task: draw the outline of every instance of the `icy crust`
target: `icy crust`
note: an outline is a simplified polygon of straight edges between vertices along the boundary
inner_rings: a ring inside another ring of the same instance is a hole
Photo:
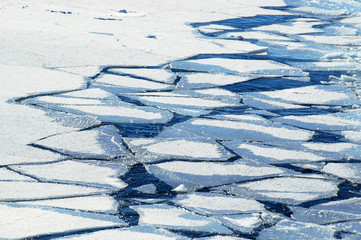
[[[234,155],[227,151],[219,144],[214,141],[200,138],[191,139],[183,138],[161,138],[159,139],[126,139],[128,145],[130,145],[135,156],[143,162],[150,162],[165,159],[178,159],[191,160],[226,161]],[[144,140],[144,144],[140,142]]]
[[[107,125],[89,130],[86,130],[61,134],[49,137],[35,142],[35,144],[51,149],[55,150],[64,154],[80,158],[99,158],[103,159],[122,158],[131,158],[132,156],[124,146],[121,137],[118,133],[118,129],[111,125]]]
[[[255,163],[244,163],[240,160],[225,163],[207,162],[192,162],[178,161],[168,162],[150,165],[147,165],[147,170],[155,176],[175,188],[181,185],[184,185],[186,191],[193,191],[196,189],[204,187],[215,186],[231,183],[254,179],[289,174],[293,171],[286,170],[268,165]]]
[[[81,239],[87,240],[110,239],[118,239],[137,240],[141,239],[154,240],[186,240],[191,238],[189,238],[172,233],[166,230],[148,226],[134,226],[136,227],[131,227],[115,229],[112,229],[97,231],[91,233],[79,234],[60,238],[58,239],[79,240],[83,240]]]
[[[181,229],[184,230],[200,232],[209,232],[214,233],[229,234],[233,232],[224,226],[219,222],[215,219],[195,214],[186,210],[168,205],[164,204],[155,204],[151,205],[135,205],[130,207],[140,214],[139,225],[151,226],[177,230]]]
[[[65,233],[73,231],[86,230],[97,228],[107,227],[126,226],[125,222],[114,216],[91,213],[83,213],[65,210],[27,206],[22,204],[0,204],[1,215],[0,238],[5,239],[10,239],[31,238],[44,235],[50,235],[60,233]],[[18,224],[14,224],[15,221]]]
[[[261,200],[274,201],[288,204],[297,205],[308,201],[332,197],[337,195],[338,189],[337,185],[342,181],[323,179],[299,177],[276,177],[272,178],[237,184],[221,186],[214,189],[215,190],[227,191],[227,193],[245,197],[256,198],[254,199]]]

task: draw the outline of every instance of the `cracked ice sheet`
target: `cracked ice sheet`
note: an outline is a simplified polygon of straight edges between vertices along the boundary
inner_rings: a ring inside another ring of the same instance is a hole
[[[119,179],[118,176],[123,175],[127,171],[126,167],[119,164],[115,164],[106,162],[104,163],[96,161],[97,162],[91,162],[64,161],[50,164],[25,165],[19,166],[13,166],[10,168],[29,176],[32,176],[42,181],[51,182],[55,182],[81,185],[93,187],[115,189],[122,189],[128,185]]]
[[[274,118],[273,121],[280,122],[285,124],[303,128],[313,130],[329,130],[333,131],[342,130],[355,130],[361,128],[361,118],[360,120],[361,111],[356,109],[357,110],[347,110],[344,112],[316,115],[294,116],[289,116]]]
[[[181,75],[181,79],[178,83],[176,89],[194,89],[199,88],[216,87],[234,84],[237,83],[244,82],[257,78],[257,76],[242,76],[226,74],[216,73],[182,73]]]
[[[361,64],[354,62],[335,61],[327,62],[300,62],[288,61],[287,64],[291,65],[291,66],[303,69],[305,71],[356,71],[361,68]],[[345,55],[344,53],[340,53],[343,55],[337,54],[339,55],[326,55],[322,58],[327,58],[329,59],[333,57],[341,57]]]
[[[2,123],[0,143],[1,155],[1,165],[5,165],[25,163],[29,163],[50,162],[60,160],[64,158],[64,156],[48,151],[29,146],[26,145],[42,138],[53,135],[95,126],[100,124],[100,122],[94,118],[89,116],[80,116],[52,111],[44,111],[33,107],[4,103],[0,103],[0,122]]]
[[[195,138],[195,139],[164,138],[152,139],[126,139],[128,144],[131,148],[134,153],[136,158],[143,162],[152,162],[167,159],[180,159],[191,160],[208,161],[226,161],[235,155],[229,152],[222,146],[216,142],[211,140]],[[143,144],[140,142],[145,141]]]
[[[112,214],[116,214],[119,202],[112,197],[105,195],[96,195],[94,196],[70,197],[54,199],[44,200],[20,201],[19,203],[26,205],[30,205],[36,207],[47,207],[65,209],[79,211],[94,212],[99,213]]]
[[[128,75],[144,78],[145,78],[157,81],[169,84],[172,84],[176,78],[176,75],[170,71],[165,69],[160,69],[140,68],[111,68],[107,70],[112,73],[114,73]]]
[[[173,233],[166,230],[160,228],[160,229],[148,226],[133,226],[135,227],[130,227],[115,229],[102,230],[90,233],[79,234],[70,236],[62,237],[58,239],[79,240],[89,240],[110,239],[138,240],[142,239],[143,240],[185,240],[190,239]]]
[[[51,149],[58,151],[67,155],[80,158],[100,158],[104,159],[121,158],[129,158],[133,157],[123,145],[123,141],[118,133],[118,129],[112,125],[107,125],[96,128],[90,130],[86,130],[74,132],[70,132],[62,134],[51,136],[47,138],[35,142],[35,144]]]
[[[170,64],[171,69],[175,69],[191,71],[207,72],[214,73],[237,74],[249,74],[258,75],[258,77],[267,76],[281,75],[294,76],[306,76],[307,74],[300,69],[292,67],[288,65],[280,63],[270,60],[256,60],[238,59],[216,58],[208,58],[206,59],[200,59],[184,61],[175,61]]]
[[[292,174],[292,171],[264,164],[254,163],[252,164],[248,163],[244,163],[240,160],[233,162],[220,163],[210,162],[195,162],[175,161],[156,164],[146,166],[148,172],[149,172],[165,182],[175,188],[183,184],[187,191],[193,191],[198,188],[220,185],[260,178],[283,175]]]
[[[311,86],[295,88],[281,90],[271,91],[267,91],[256,93],[248,93],[244,95],[251,98],[255,97],[260,99],[263,101],[276,101],[282,103],[294,104],[310,104],[321,105],[325,104],[330,105],[344,105],[361,104],[360,100],[356,97],[354,93],[345,87],[341,86],[319,85],[314,85],[316,86]],[[299,106],[295,105],[293,108]]]
[[[151,205],[135,205],[130,207],[139,213],[140,216],[139,223],[140,226],[145,225],[157,227],[162,227],[167,229],[182,230],[186,230],[198,232],[205,232],[226,234],[230,234],[233,232],[231,230],[225,227],[219,222],[215,219],[199,215],[196,214],[183,209],[164,204],[155,204]]]
[[[250,213],[266,211],[263,205],[255,200],[238,197],[217,194],[211,193],[191,193],[187,194],[177,195],[177,197],[171,200],[173,202],[191,211],[193,211],[203,215],[218,215],[231,214]]]
[[[237,196],[247,197],[259,200],[272,201],[289,204],[296,205],[309,201],[333,197],[337,195],[338,189],[337,185],[342,181],[335,180],[299,177],[275,177],[277,178],[266,179],[244,183],[235,184],[214,188],[213,191],[226,191],[230,194],[239,195]]]
[[[102,77],[97,78],[91,86],[91,88],[101,87],[104,86],[110,88],[110,87],[114,89],[113,92],[121,93],[134,92],[156,91],[165,90],[170,90],[174,88],[174,86],[158,82],[142,79],[134,78],[127,76],[122,76],[111,74],[104,74],[100,76]]]
[[[81,186],[65,184],[55,183],[29,182],[22,182],[18,181],[10,182],[4,181],[0,183],[0,201],[19,201],[32,200],[49,199],[67,197],[71,197],[91,195],[98,194],[103,194],[113,192],[108,189],[102,189],[98,188]]]
[[[267,121],[262,122],[260,121],[235,121],[210,119],[195,118],[182,123],[175,124],[172,128],[182,130],[190,134],[194,134],[198,136],[215,139],[224,140],[232,140],[236,139],[243,140],[266,141],[306,141],[312,138],[314,132],[288,126]],[[167,136],[167,129],[158,135],[160,137]]]
[[[31,238],[44,235],[50,235],[60,233],[65,233],[73,231],[86,230],[105,227],[126,226],[125,222],[114,216],[91,213],[84,213],[58,209],[33,207],[20,204],[0,204],[0,222],[2,223],[0,226],[0,239],[16,239]]]
[[[35,181],[34,179],[27,176],[22,175],[18,173],[5,168],[0,168],[0,181]]]
[[[1,95],[0,99],[8,100],[10,98],[17,98],[46,93],[68,91],[83,88],[85,88],[85,82],[83,77],[58,71],[41,68],[25,67],[20,66],[4,65],[0,64],[0,71]]]
[[[324,157],[316,154],[310,151],[306,151],[298,149],[289,149],[281,147],[272,146],[260,144],[250,143],[245,142],[236,140],[236,141],[225,142],[221,143],[226,146],[229,150],[230,149],[243,158],[248,159],[252,161],[272,164],[277,163],[288,163],[307,162],[311,162],[328,160],[329,158]]]
[[[289,239],[291,235],[293,240],[304,240],[306,239],[311,240],[327,239],[331,240],[332,239],[336,239],[334,236],[335,232],[336,232],[334,228],[315,224],[298,222],[298,221],[287,220],[283,220],[278,223],[270,228],[264,229],[261,231],[257,239],[264,240],[275,239],[276,235],[278,237],[276,239]]]

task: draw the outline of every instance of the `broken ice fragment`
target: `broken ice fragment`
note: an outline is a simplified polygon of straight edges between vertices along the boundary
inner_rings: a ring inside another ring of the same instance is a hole
[[[219,163],[213,162],[194,162],[178,161],[168,162],[150,165],[147,165],[147,170],[158,178],[175,188],[182,184],[189,190],[209,186],[214,186],[248,180],[291,173],[290,171],[264,164],[256,164],[244,163],[239,160],[234,162]]]
[[[233,194],[244,197],[254,198],[259,200],[273,201],[290,204],[298,204],[308,201],[336,196],[338,189],[337,185],[341,182],[336,180],[323,179],[296,177],[276,177],[278,178],[265,179],[246,183],[242,183],[218,187],[217,190],[224,190],[231,194]]]
[[[72,231],[86,230],[105,227],[125,226],[125,223],[117,217],[108,215],[91,213],[83,213],[66,210],[34,207],[29,207],[25,205],[17,204],[0,204],[0,220],[2,224],[0,226],[0,239],[16,239],[33,238],[39,236],[57,234]]]
[[[126,171],[125,167],[118,164],[114,164],[85,162],[68,161],[59,162],[50,164],[12,166],[12,169],[35,177],[44,181],[48,181],[66,183],[74,183],[88,186],[104,188],[119,189],[125,188],[126,184],[119,179],[118,176],[125,173]]]
[[[199,232],[205,232],[227,234],[233,233],[229,229],[223,226],[219,222],[214,219],[198,215],[183,209],[164,204],[155,204],[151,205],[135,205],[130,207],[140,214],[139,225],[149,225],[151,226],[177,230],[185,230]]]
[[[323,167],[322,172],[334,175],[335,176],[345,179],[355,183],[361,183],[361,163],[328,163]]]
[[[238,197],[208,193],[191,193],[189,194],[179,195],[171,201],[189,210],[197,212],[204,215],[217,215],[230,214],[249,213],[263,211],[265,210],[264,205],[254,200]]]

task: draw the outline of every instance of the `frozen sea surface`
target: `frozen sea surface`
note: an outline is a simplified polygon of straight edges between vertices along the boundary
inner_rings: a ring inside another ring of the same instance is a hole
[[[352,0],[244,0],[240,1],[206,0],[163,1],[159,0],[59,1],[40,0],[18,1],[2,0],[0,7],[0,239],[133,239],[178,240],[309,239],[361,239],[361,2]]]

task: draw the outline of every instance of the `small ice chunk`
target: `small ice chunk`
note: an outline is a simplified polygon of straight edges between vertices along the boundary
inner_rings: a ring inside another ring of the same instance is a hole
[[[93,196],[71,197],[45,200],[25,201],[20,202],[25,205],[29,205],[47,207],[75,210],[91,212],[95,212],[111,214],[116,214],[118,206],[118,202],[113,197],[105,195],[97,195]]]
[[[255,232],[255,230],[264,224],[270,224],[270,222],[265,223],[262,218],[263,218],[265,214],[259,213],[254,213],[250,214],[245,214],[216,216],[215,218],[219,220],[226,226],[230,228],[244,233],[248,233],[251,234]]]
[[[81,185],[104,188],[119,189],[125,188],[126,184],[118,178],[119,175],[124,174],[127,170],[125,167],[118,164],[101,163],[69,161],[56,162],[58,163],[46,164],[12,166],[11,168],[15,170],[34,177],[43,181],[59,182],[64,183],[75,183]]]
[[[304,239],[312,240],[327,239],[331,240],[332,239],[337,239],[334,237],[335,229],[331,227],[308,223],[304,223],[285,219],[279,222],[275,225],[269,228],[263,229],[260,233],[257,239],[261,240],[280,239],[289,239],[291,236],[293,240],[306,240]]]
[[[186,210],[168,205],[164,204],[155,204],[151,205],[134,205],[130,207],[140,214],[139,225],[149,225],[151,226],[177,230],[185,230],[199,232],[207,232],[214,233],[229,234],[233,232],[214,219],[195,214]]]
[[[245,142],[235,140],[237,141],[225,142],[223,143],[225,146],[233,151],[243,158],[250,159],[250,160],[265,163],[286,163],[303,162],[307,162],[327,160],[327,158],[320,156],[308,151],[289,149],[278,147]]]
[[[150,79],[161,82],[169,84],[173,83],[176,77],[175,74],[165,69],[160,69],[140,68],[111,68],[107,71],[118,73],[119,74],[132,75],[143,78]]]
[[[199,139],[164,139],[160,138],[162,139],[157,139],[157,141],[149,144],[132,148],[132,151],[135,152],[137,158],[143,161],[155,161],[161,159],[179,159],[196,160],[225,161],[234,155],[224,149],[224,147],[214,141]]]
[[[31,239],[38,236],[61,233],[72,231],[82,231],[96,228],[113,227],[126,226],[125,222],[114,216],[101,214],[76,212],[68,210],[52,209],[48,208],[30,207],[19,204],[0,204],[0,213],[1,211],[0,220],[1,223],[0,228],[0,239]]]
[[[147,194],[155,194],[157,190],[156,186],[153,184],[147,184],[136,188],[134,189],[137,190],[139,192]]]
[[[182,184],[177,187],[173,189],[173,191],[179,193],[183,193],[188,192],[188,189],[184,186],[186,185]]]
[[[237,59],[215,58],[210,58],[206,59],[202,59],[183,61],[176,61],[171,63],[171,68],[175,69],[215,73],[238,74],[256,74],[260,76],[277,75],[286,75],[290,76],[294,75],[299,76],[304,76],[305,74],[301,69],[295,68],[285,64],[280,63],[270,60],[257,60]]]
[[[352,182],[357,183],[361,183],[361,163],[328,163],[323,167],[322,172],[334,175],[341,178],[346,179]]]
[[[36,144],[59,151],[60,152],[76,157],[85,158],[101,158],[105,159],[122,157],[120,158],[129,158],[132,156],[126,149],[122,144],[122,140],[118,132],[117,128],[111,125],[107,125],[89,130],[80,131],[61,134],[53,136],[37,141]]]
[[[94,194],[99,194],[111,192],[112,191],[108,189],[104,189],[89,187],[73,185],[56,183],[48,183],[34,182],[4,181],[0,183],[0,201],[33,200],[46,199],[63,197],[78,196]]]
[[[338,191],[338,185],[341,181],[335,180],[312,178],[295,177],[278,177],[274,178],[255,181],[218,187],[214,190],[221,190],[229,192],[227,193],[238,195],[238,196],[254,198],[259,200],[273,201],[290,204],[298,204],[309,201],[336,196]]]
[[[80,234],[67,236],[58,239],[77,240],[89,240],[112,239],[136,240],[143,240],[185,240],[190,239],[173,233],[172,233],[163,229],[154,228],[149,226],[135,226],[131,227],[122,228],[114,229],[109,229],[92,232],[88,232]]]
[[[251,199],[244,198],[210,193],[191,193],[189,194],[179,195],[171,201],[189,210],[194,211],[203,215],[217,215],[232,214],[249,213],[256,212],[265,211],[263,204]]]
[[[182,184],[189,190],[202,187],[213,186],[260,178],[281,175],[291,173],[290,171],[280,168],[264,164],[254,164],[244,163],[239,160],[234,162],[219,163],[213,162],[192,162],[178,161],[168,162],[150,165],[147,165],[147,170],[158,178],[175,188]]]

